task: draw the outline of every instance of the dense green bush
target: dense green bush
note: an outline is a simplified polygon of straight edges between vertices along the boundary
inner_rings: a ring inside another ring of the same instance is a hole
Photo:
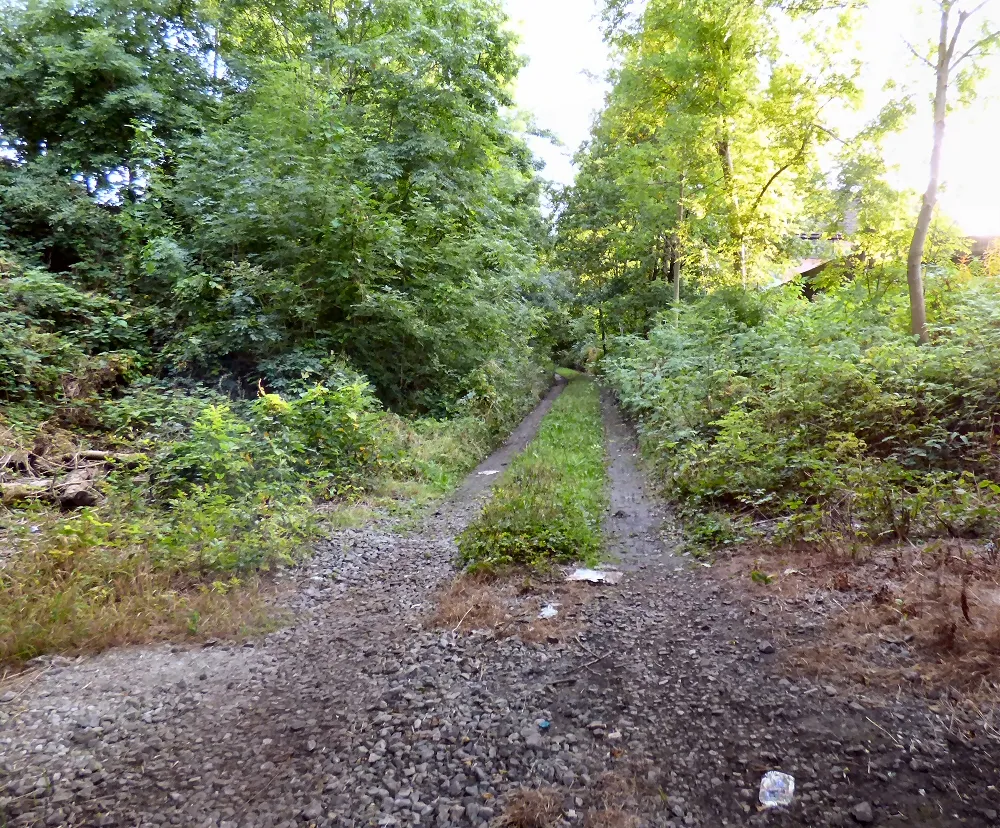
[[[624,404],[639,418],[645,441],[673,495],[693,511],[723,509],[740,514],[746,523],[774,527],[788,539],[838,536],[877,539],[941,534],[963,536],[997,532],[1000,474],[996,454],[996,413],[1000,399],[1000,308],[994,281],[953,275],[950,281],[932,280],[928,291],[939,321],[931,347],[921,347],[906,333],[904,296],[892,292],[874,302],[865,285],[851,284],[808,302],[793,288],[762,294],[716,294],[694,304],[679,320],[661,323],[647,338],[618,338],[603,368]]]
[[[5,261],[0,253],[0,399],[11,401],[30,397],[50,398],[62,392],[62,380],[72,376],[79,380],[98,380],[98,375],[118,367],[119,376],[130,372],[139,361],[138,348],[142,347],[141,336],[129,322],[130,313],[127,305],[101,295],[80,290],[67,281],[37,269],[24,269],[13,261]]]

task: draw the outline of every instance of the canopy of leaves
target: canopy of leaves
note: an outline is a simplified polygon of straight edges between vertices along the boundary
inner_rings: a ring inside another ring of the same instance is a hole
[[[582,301],[599,307],[606,327],[611,331],[646,330],[667,301],[666,283],[682,270],[702,288],[739,283],[744,287],[767,284],[789,256],[795,235],[826,226],[829,211],[817,202],[828,191],[820,161],[836,133],[827,123],[828,110],[852,106],[858,95],[854,80],[858,68],[839,56],[839,43],[850,29],[849,18],[758,0],[651,0],[630,27],[618,3],[609,7],[609,38],[620,56],[612,91],[588,146],[579,158],[582,172],[564,199],[559,226],[564,262],[582,277]],[[788,40],[798,40],[795,50],[786,48]]]
[[[0,19],[0,163],[0,249],[17,268],[43,268],[78,288],[129,303],[132,341],[150,372],[225,380],[234,391],[280,381],[334,352],[347,357],[371,380],[383,401],[398,409],[445,413],[470,394],[487,395],[517,383],[531,364],[543,314],[528,297],[539,294],[536,246],[543,233],[531,155],[508,119],[509,88],[520,66],[500,5],[492,0],[362,0],[202,3],[171,0],[32,0],[8,7]]]

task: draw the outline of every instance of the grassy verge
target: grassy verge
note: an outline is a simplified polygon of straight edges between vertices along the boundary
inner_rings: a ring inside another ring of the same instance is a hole
[[[458,539],[462,562],[478,570],[494,570],[519,565],[542,567],[555,562],[596,560],[601,548],[601,516],[606,505],[603,431],[598,388],[586,378],[574,378],[543,420],[538,436],[512,464],[482,514]]]
[[[270,394],[251,401],[228,401],[210,393],[190,394],[161,385],[135,386],[117,400],[89,399],[58,415],[0,419],[0,484],[49,472],[56,478],[77,466],[88,453],[125,453],[135,461],[103,464],[94,488],[98,500],[92,507],[66,513],[40,499],[0,503],[0,665],[17,665],[47,652],[93,652],[124,643],[250,635],[274,624],[275,590],[267,571],[293,565],[308,555],[313,541],[327,529],[364,524],[375,511],[410,511],[449,492],[534,404],[545,385],[540,372],[537,381],[471,404],[449,419],[406,419],[383,411],[360,380],[322,386],[285,398]]]

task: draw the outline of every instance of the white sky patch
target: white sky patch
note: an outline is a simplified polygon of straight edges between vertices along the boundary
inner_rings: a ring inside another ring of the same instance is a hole
[[[610,68],[595,0],[504,0],[514,28],[522,37],[520,51],[531,60],[519,78],[516,95],[519,106],[534,114],[538,125],[555,133],[565,146],[558,148],[537,138],[531,141],[532,150],[546,163],[543,176],[562,184],[571,183],[576,172],[570,158],[588,137],[594,114],[602,108],[607,84],[587,78],[588,73],[603,79]],[[865,84],[869,91],[865,114],[877,112],[883,98],[881,86],[889,76],[918,92],[919,111],[904,133],[887,141],[888,160],[899,167],[893,184],[921,192],[926,188],[932,130],[928,99],[934,87],[931,70],[919,64],[906,47],[906,38],[920,47],[935,37],[937,22],[932,14],[918,14],[916,0],[873,0],[864,17],[858,44],[865,67]],[[950,117],[946,141],[941,207],[971,235],[1000,235],[1000,58],[989,61],[993,72],[979,87],[980,97],[970,108],[956,111]],[[994,22],[1000,22],[1000,0],[995,0],[986,8]],[[970,38],[978,31],[978,23],[969,33]]]
[[[877,112],[877,103],[886,96],[878,91],[887,78],[894,78],[913,92],[918,111],[903,133],[889,138],[886,144],[887,160],[899,166],[893,184],[923,193],[927,185],[933,131],[931,101],[934,85],[934,70],[919,62],[910,52],[907,42],[923,53],[937,36],[939,20],[929,3],[916,3],[911,0],[871,0],[871,7],[865,14],[860,37],[869,107]],[[994,56],[986,62],[991,72],[978,86],[978,96],[971,106],[956,108],[949,116],[946,133],[943,166],[943,188],[940,198],[941,209],[955,220],[967,232],[974,235],[1000,235],[1000,78],[1000,59]],[[1000,26],[1000,2],[993,0],[971,21],[961,37],[966,49],[977,41],[983,20],[990,21],[994,28]]]
[[[576,174],[571,159],[582,143],[588,139],[594,115],[603,108],[608,68],[608,54],[603,38],[596,0],[504,0],[513,28],[521,37],[519,51],[530,60],[518,78],[516,96],[519,106],[534,114],[537,126],[553,132],[564,145],[559,148],[547,140],[534,138],[529,142],[533,151],[546,164],[542,176],[561,184],[570,184]]]

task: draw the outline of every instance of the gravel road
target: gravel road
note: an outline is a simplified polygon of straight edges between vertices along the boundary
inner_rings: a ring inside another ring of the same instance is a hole
[[[1000,805],[997,746],[974,735],[975,723],[953,722],[930,700],[878,696],[783,675],[782,653],[815,633],[814,626],[771,628],[766,607],[754,606],[730,584],[675,552],[666,509],[646,492],[631,435],[609,399],[604,399],[611,488],[607,546],[626,575],[620,584],[591,589],[582,630],[540,644],[432,629],[427,622],[438,587],[455,575],[453,539],[476,513],[501,469],[533,436],[558,387],[455,496],[413,531],[396,530],[389,522],[334,534],[303,571],[291,605],[296,622],[250,646],[129,648],[82,660],[54,659],[0,699],[0,825],[197,826],[487,826],[501,821],[521,789],[544,788],[562,804],[557,824],[613,828],[635,826],[993,825]],[[757,784],[766,769],[785,770],[797,779],[796,801],[788,808],[757,811]]]

